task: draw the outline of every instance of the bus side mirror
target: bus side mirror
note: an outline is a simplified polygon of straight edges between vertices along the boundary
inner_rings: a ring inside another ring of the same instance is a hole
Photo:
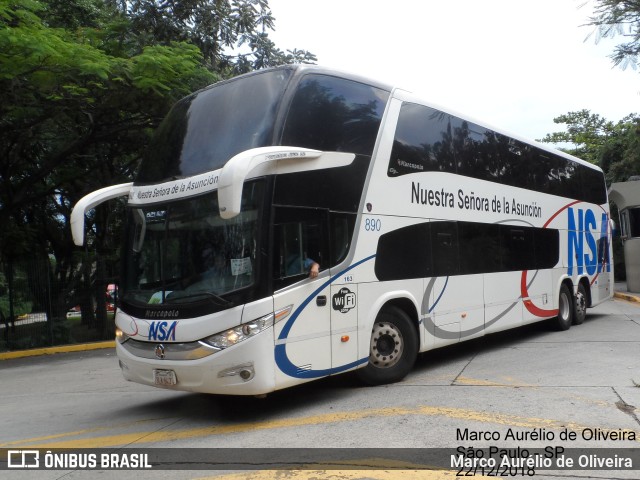
[[[239,214],[241,210],[242,191],[245,180],[265,175],[290,173],[339,167],[351,164],[356,154],[337,152],[325,152],[297,147],[277,146],[271,146],[252,149],[239,153],[228,161],[221,170],[218,182],[218,199],[220,215],[223,219],[230,219]]]
[[[106,201],[123,196],[128,196],[133,183],[126,183],[103,188],[86,195],[77,202],[72,211],[70,221],[72,237],[75,245],[80,246],[84,245],[85,231],[85,215],[87,211]]]

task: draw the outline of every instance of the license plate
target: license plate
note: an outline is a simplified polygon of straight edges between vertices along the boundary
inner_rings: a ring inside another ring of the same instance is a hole
[[[175,372],[172,370],[164,370],[154,369],[153,371],[154,377],[154,381],[155,385],[160,385],[164,386],[177,385],[177,378]]]

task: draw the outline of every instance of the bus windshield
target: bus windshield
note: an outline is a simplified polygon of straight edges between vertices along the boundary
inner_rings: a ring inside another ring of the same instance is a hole
[[[137,184],[154,184],[170,178],[186,177],[222,168],[227,161],[235,155],[248,149],[272,145],[275,119],[280,102],[291,75],[291,69],[278,69],[236,78],[207,88],[183,99],[176,104],[158,128],[141,164],[136,180]]]
[[[246,184],[243,190],[242,213],[230,220],[222,219],[219,214],[217,192],[198,197],[162,204],[130,208],[129,215],[123,303],[140,306],[192,304],[205,301],[216,306],[213,310],[228,308],[231,304],[226,295],[254,284],[257,277],[256,257],[259,250],[259,206],[262,198],[263,182],[256,181]]]

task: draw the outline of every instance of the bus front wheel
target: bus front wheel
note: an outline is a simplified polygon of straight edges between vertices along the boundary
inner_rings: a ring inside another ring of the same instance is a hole
[[[368,362],[366,366],[358,370],[358,375],[362,381],[370,385],[378,385],[396,382],[402,379],[410,372],[416,359],[418,350],[418,341],[416,330],[409,317],[404,311],[396,307],[385,307],[378,315],[372,329]]]
[[[558,309],[558,314],[554,324],[557,330],[564,331],[569,329],[573,321],[575,301],[574,297],[570,289],[566,284],[562,284],[560,289]]]

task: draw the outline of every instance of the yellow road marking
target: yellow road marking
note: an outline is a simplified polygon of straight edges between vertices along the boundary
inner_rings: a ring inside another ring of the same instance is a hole
[[[38,442],[57,439],[84,435],[107,430],[112,430],[116,428],[129,428],[133,425],[144,424],[161,420],[166,422],[167,418],[163,418],[161,419],[148,419],[138,420],[138,421],[91,428],[68,432],[32,438],[27,441],[32,442]],[[27,440],[18,440],[0,443],[0,448],[8,448],[21,445]]]
[[[334,463],[326,466],[308,465],[299,470],[263,470],[204,477],[195,480],[269,480],[273,479],[284,480],[306,480],[310,478],[320,480],[324,479],[337,480],[358,480],[362,479],[381,480],[395,480],[399,478],[406,480],[439,480],[456,478],[457,471],[404,462],[373,458],[371,459],[362,459],[348,464],[351,466],[360,465],[368,467],[364,470],[357,470],[353,468],[343,470],[339,469],[346,463]],[[479,475],[473,478],[486,479],[491,478]],[[377,465],[380,469],[374,469]]]
[[[521,387],[536,388],[537,385],[523,383],[511,377],[504,377],[505,381],[504,383],[495,382],[486,380],[476,379],[461,376],[455,379],[455,383],[459,384],[475,386],[485,386],[502,387],[513,388],[514,386]]]
[[[404,407],[395,407],[354,411],[349,411],[296,418],[292,418],[228,425],[217,425],[177,430],[142,431],[88,438],[42,443],[47,437],[33,438],[10,442],[11,446],[18,446],[36,448],[100,448],[134,444],[139,446],[145,444],[199,438],[218,435],[225,435],[264,430],[280,429],[345,422],[371,418],[402,416],[420,416],[435,417],[440,416],[470,422],[487,423],[512,427],[558,429],[565,428],[579,432],[591,427],[569,422],[557,420],[471,410],[451,407],[419,406],[414,408]],[[4,442],[0,447],[5,447],[10,445]],[[64,436],[73,436],[73,434],[60,434]],[[636,437],[640,437],[640,432],[636,432]],[[78,436],[86,432],[80,431]],[[609,431],[607,428],[600,431]]]
[[[456,472],[444,470],[409,470],[399,469],[397,470],[291,470],[269,471],[271,470],[238,473],[204,477],[194,480],[270,480],[274,479],[283,480],[302,480],[315,479],[320,480],[324,479],[331,480],[396,480],[400,477],[404,480],[443,480],[456,478]],[[495,479],[501,477],[489,477],[477,475],[474,479]]]

